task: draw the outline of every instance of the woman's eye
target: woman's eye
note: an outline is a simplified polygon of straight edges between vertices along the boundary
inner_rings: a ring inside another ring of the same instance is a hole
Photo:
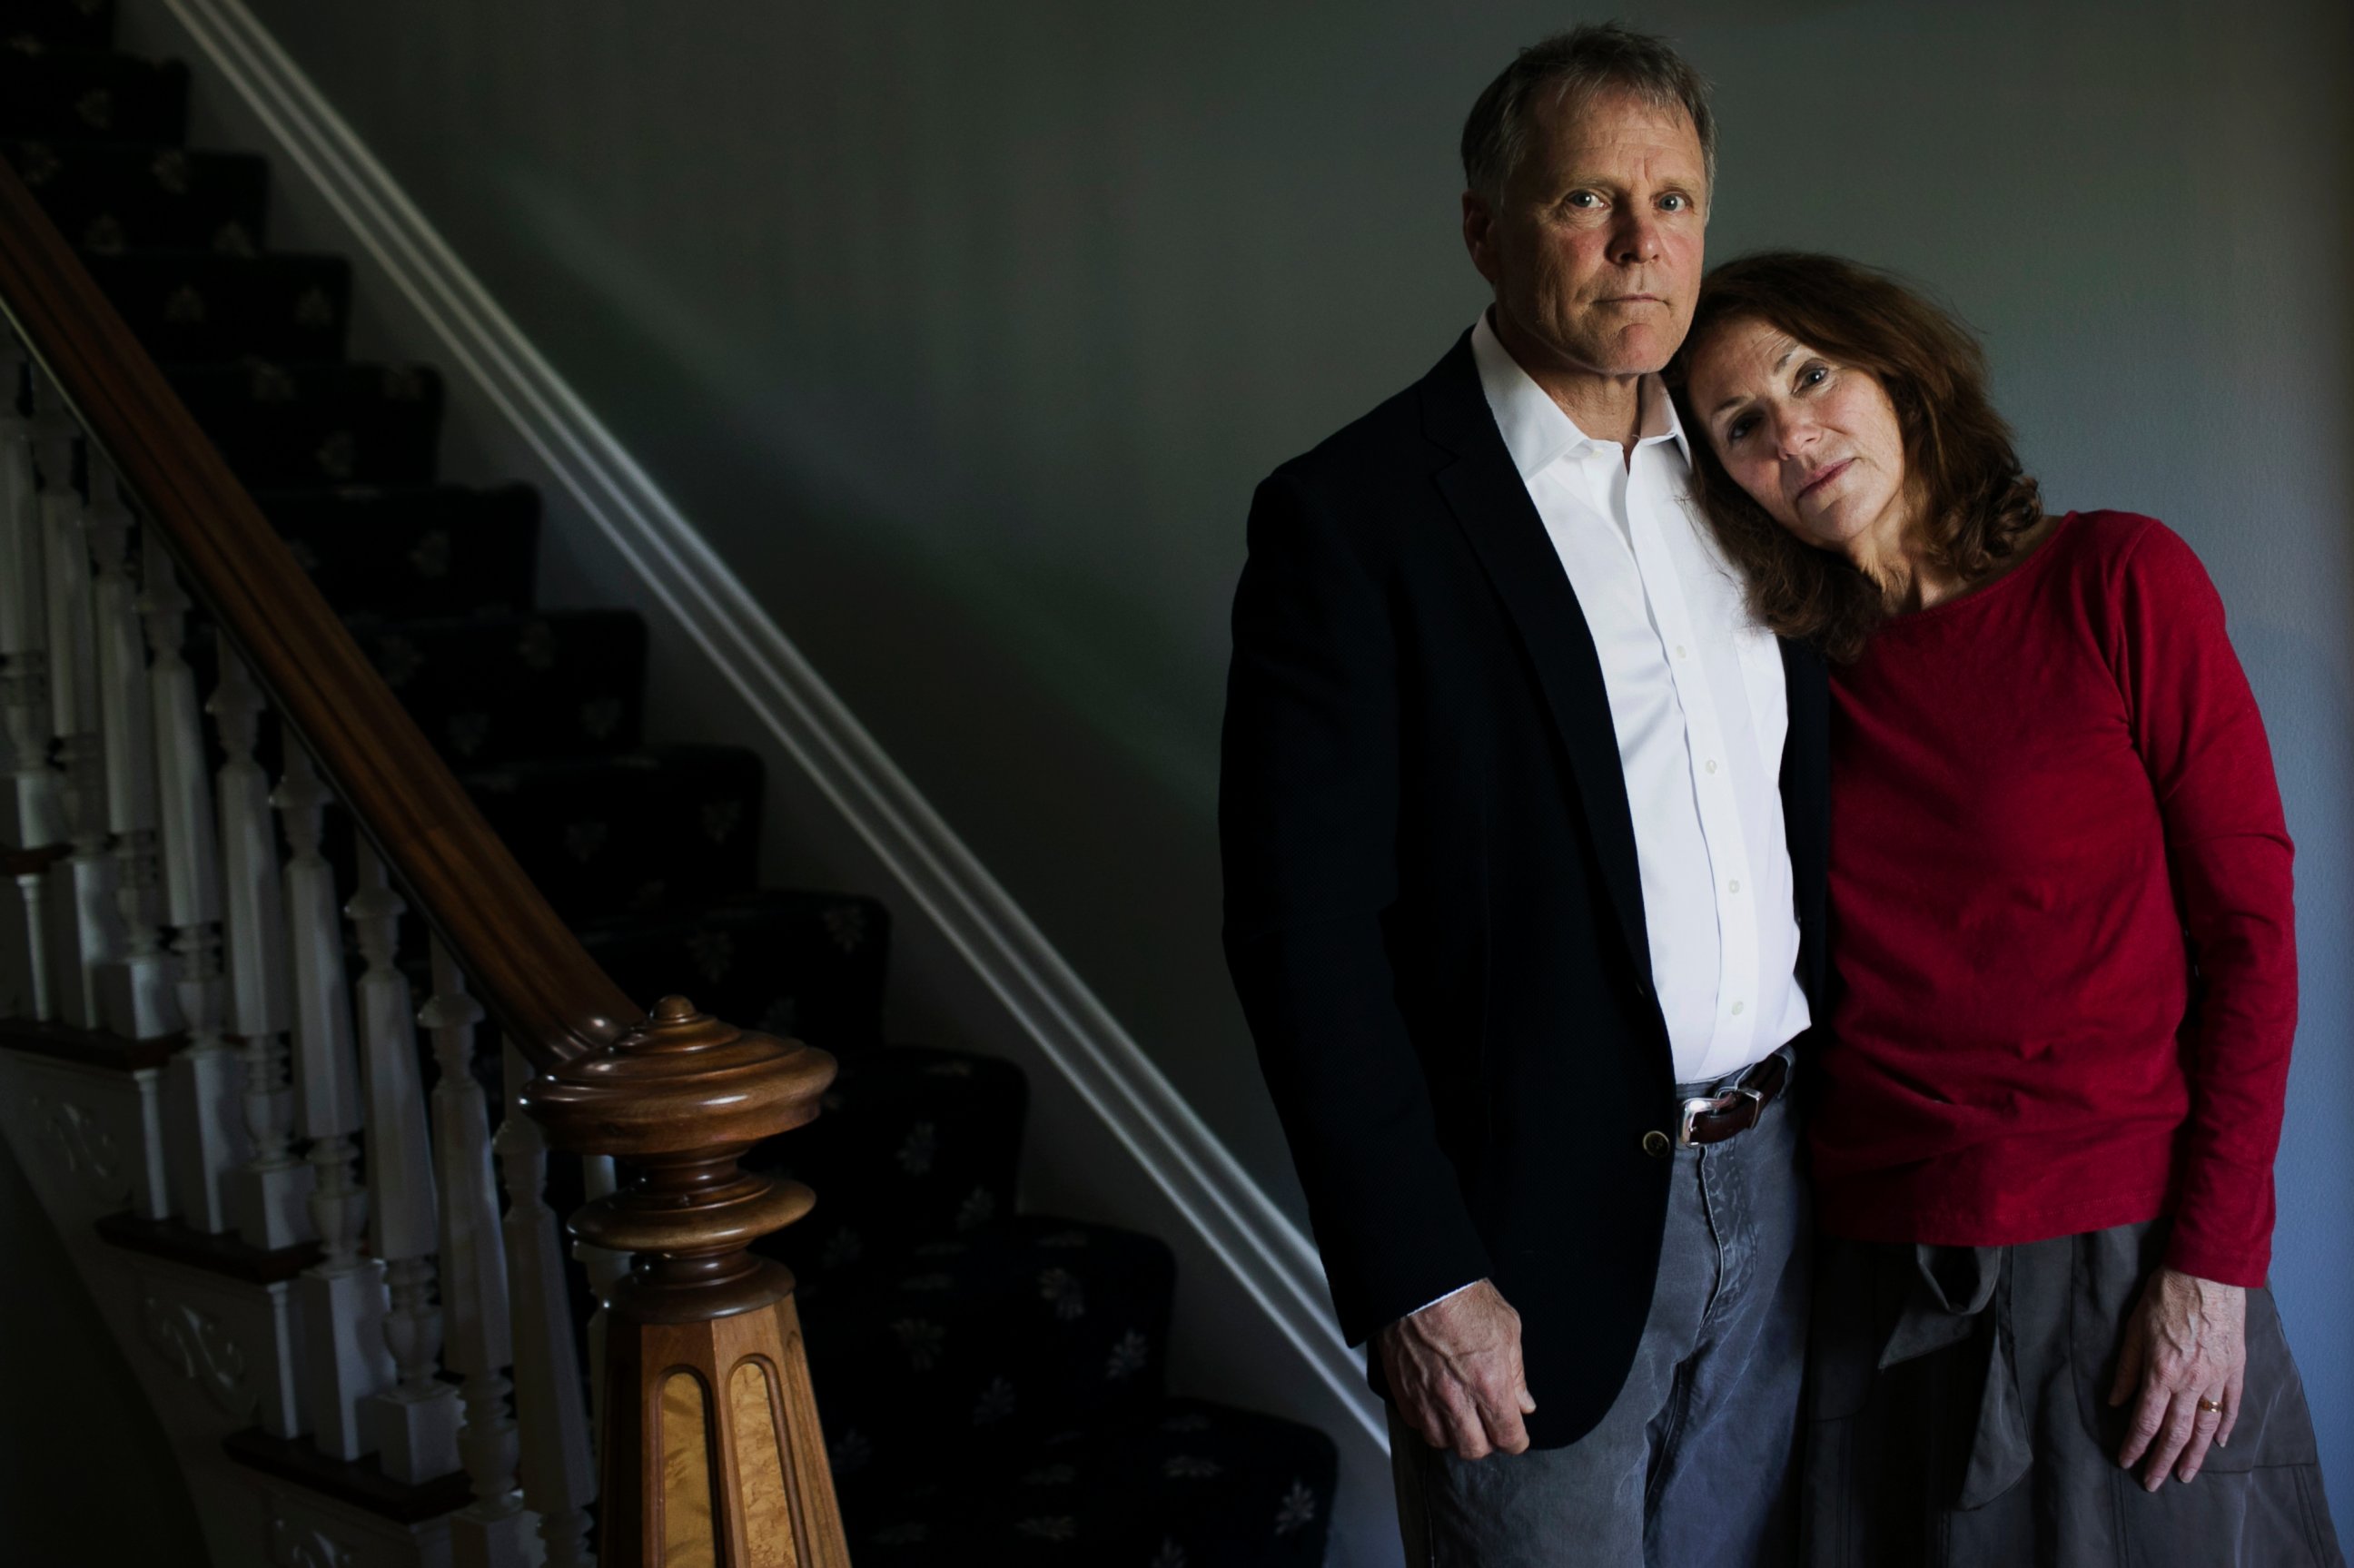
[[[1743,416],[1735,418],[1727,428],[1725,439],[1728,445],[1738,443],[1752,428],[1755,422],[1750,416]]]
[[[1803,369],[1798,379],[1801,387],[1816,386],[1828,379],[1830,369],[1826,366],[1816,364],[1808,366]]]

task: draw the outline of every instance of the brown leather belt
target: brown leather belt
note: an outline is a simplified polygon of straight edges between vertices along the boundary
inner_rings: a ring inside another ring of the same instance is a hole
[[[1787,1075],[1787,1058],[1778,1051],[1752,1068],[1731,1090],[1714,1097],[1682,1101],[1677,1141],[1683,1146],[1707,1145],[1723,1141],[1755,1126],[1765,1108],[1783,1088]]]

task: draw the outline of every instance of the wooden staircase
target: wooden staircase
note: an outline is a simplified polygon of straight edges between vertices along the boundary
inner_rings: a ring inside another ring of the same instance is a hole
[[[761,774],[743,747],[647,742],[644,623],[628,609],[545,610],[533,602],[540,509],[527,487],[440,482],[441,379],[431,366],[349,360],[350,269],[341,258],[270,252],[264,161],[185,147],[186,69],[111,51],[112,0],[0,0],[0,1124],[176,1446],[217,1563],[1310,1563],[1321,1559],[1336,1463],[1330,1440],[1295,1424],[1161,1393],[1174,1266],[1155,1237],[1016,1211],[1025,1084],[1009,1062],[883,1041],[889,910],[870,897],[757,886]]]

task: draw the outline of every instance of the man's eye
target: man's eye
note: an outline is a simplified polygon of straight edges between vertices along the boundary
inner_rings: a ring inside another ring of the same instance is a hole
[[[1600,199],[1597,194],[1590,191],[1577,191],[1570,194],[1566,200],[1566,205],[1574,207],[1589,209],[1599,205]]]
[[[1677,211],[1686,210],[1690,204],[1688,198],[1681,195],[1670,195],[1661,198],[1660,205],[1664,209]]]

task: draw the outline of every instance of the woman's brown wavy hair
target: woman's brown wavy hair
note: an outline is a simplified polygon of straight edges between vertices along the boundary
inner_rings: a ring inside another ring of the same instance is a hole
[[[1774,632],[1819,646],[1835,662],[1854,661],[1889,610],[1880,589],[1841,555],[1804,544],[1775,521],[1726,472],[1688,397],[1691,358],[1713,334],[1739,323],[1761,321],[1838,363],[1869,371],[1888,393],[1898,418],[1917,515],[1933,562],[1967,584],[1987,577],[2043,514],[2039,487],[2018,461],[2009,429],[1989,402],[1986,357],[1977,341],[1946,312],[1886,273],[1833,256],[1777,250],[1742,257],[1713,269],[1702,281],[1690,331],[1668,374],[1693,452],[1699,499],[1726,552],[1744,579],[1752,609]]]

